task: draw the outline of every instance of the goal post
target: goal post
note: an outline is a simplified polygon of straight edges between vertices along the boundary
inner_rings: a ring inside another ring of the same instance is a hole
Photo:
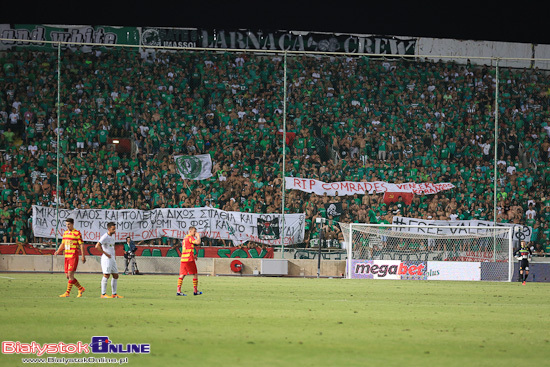
[[[513,251],[514,247],[513,226],[458,226],[340,223],[347,249],[346,278],[446,280],[511,281],[513,273]]]

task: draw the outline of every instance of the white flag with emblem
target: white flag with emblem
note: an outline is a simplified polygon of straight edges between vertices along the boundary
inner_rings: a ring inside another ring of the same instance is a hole
[[[211,157],[208,153],[203,155],[185,156],[174,156],[175,163],[178,171],[183,179],[197,180],[201,180],[206,179],[212,176],[212,164]]]

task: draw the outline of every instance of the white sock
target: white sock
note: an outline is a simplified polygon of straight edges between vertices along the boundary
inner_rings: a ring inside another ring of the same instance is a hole
[[[117,294],[117,280],[119,280],[114,278],[114,276],[111,280],[112,295],[113,294]]]
[[[101,293],[102,295],[106,293],[107,282],[108,280],[107,278],[103,276],[102,278],[101,285]]]

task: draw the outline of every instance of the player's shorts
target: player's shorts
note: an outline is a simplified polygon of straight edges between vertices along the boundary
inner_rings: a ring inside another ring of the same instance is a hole
[[[520,270],[524,270],[529,271],[529,261],[526,259],[522,259],[521,261],[520,259],[519,268]]]
[[[181,262],[180,265],[180,275],[192,275],[197,274],[197,270],[196,263],[195,261],[190,261],[188,262]]]
[[[107,256],[102,255],[101,257],[101,261],[102,273],[105,274],[118,274],[118,270],[115,258],[111,257],[112,258],[108,258]]]
[[[71,272],[72,271],[73,272],[77,270],[77,268],[79,260],[78,256],[74,256],[76,257],[65,257],[64,268],[65,273]]]

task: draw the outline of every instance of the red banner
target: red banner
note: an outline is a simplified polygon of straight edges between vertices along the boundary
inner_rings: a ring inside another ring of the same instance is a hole
[[[227,247],[198,247],[198,257],[211,258],[274,258],[274,249],[271,247],[263,248],[259,247],[253,248]],[[51,249],[41,249],[28,244],[12,244],[10,245],[0,245],[0,254],[42,255],[52,255],[55,250]],[[181,256],[181,245],[173,249],[169,247],[149,246],[138,246],[136,256],[177,257]],[[95,245],[85,245],[85,254],[89,255],[100,256],[99,251],[95,249]],[[115,245],[116,252],[116,256],[123,256],[124,252],[124,244]]]

